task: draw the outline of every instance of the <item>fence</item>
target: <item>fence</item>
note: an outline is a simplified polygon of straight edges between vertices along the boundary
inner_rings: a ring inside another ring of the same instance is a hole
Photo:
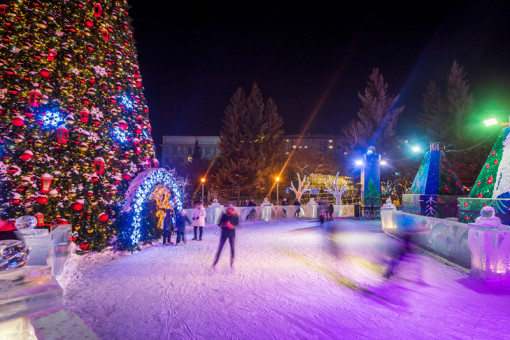
[[[285,206],[275,206],[271,205],[239,207],[234,207],[238,214],[241,221],[253,221],[262,220],[266,221],[273,220],[278,220],[290,218],[294,218],[309,219],[318,218],[318,205],[316,204],[315,204],[297,206],[293,205]],[[223,205],[218,205],[212,204],[206,208],[206,224],[217,224],[221,216],[225,209]],[[333,217],[350,217],[354,216],[354,205],[334,205]],[[185,209],[190,217],[194,209]]]

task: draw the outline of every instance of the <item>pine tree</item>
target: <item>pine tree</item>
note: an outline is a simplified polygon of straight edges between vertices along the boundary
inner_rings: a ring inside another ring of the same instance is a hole
[[[403,106],[395,107],[399,97],[388,94],[388,86],[378,68],[374,68],[370,76],[363,94],[358,93],[358,97],[361,99],[362,105],[357,114],[359,120],[355,130],[359,132],[358,139],[361,141],[359,145],[351,145],[351,149],[366,150],[368,146],[375,146],[376,150],[381,149],[389,151],[392,149],[392,145],[396,136],[396,125],[400,114],[404,108]]]
[[[199,161],[202,159],[202,152],[199,144],[197,139],[196,138],[192,154],[192,162]]]
[[[274,179],[275,169],[278,163],[282,147],[281,137],[283,133],[281,129],[283,122],[277,111],[276,105],[269,99],[266,104],[256,83],[252,87],[249,97],[246,95],[243,89],[239,87],[234,94],[225,112],[225,116],[220,133],[220,141],[219,146],[220,152],[217,170],[215,176],[215,184],[220,189],[236,193],[238,198],[245,192],[253,193],[256,187],[262,188],[266,179]],[[267,174],[272,171],[272,176]]]
[[[0,31],[3,41],[0,51],[0,71],[3,76],[0,102],[2,113],[0,117],[2,159],[1,164],[1,208],[6,210],[11,218],[29,214],[43,213],[46,227],[67,220],[73,225],[73,239],[83,250],[101,250],[115,234],[114,226],[119,214],[123,195],[134,176],[156,163],[146,100],[143,94],[143,89],[126,1],[71,1],[61,0],[51,1],[31,0],[21,2],[8,0],[1,13],[6,24],[1,26]]]
[[[449,134],[451,119],[445,113],[443,100],[440,89],[435,82],[431,80],[428,85],[422,99],[423,112],[418,115],[418,118],[427,135],[432,142],[443,142],[447,140]]]
[[[281,176],[284,163],[283,140],[282,141],[283,133],[282,127],[283,125],[283,120],[277,111],[277,107],[272,99],[268,99],[264,105],[263,116],[263,123],[261,127],[261,134],[262,138],[260,147],[263,160],[262,168],[258,171],[257,176],[256,188],[258,189],[258,193],[267,196],[275,181],[275,176],[277,175]]]
[[[450,70],[450,73],[447,78],[446,83],[445,109],[447,113],[451,118],[453,130],[454,141],[458,144],[463,144],[466,139],[472,140],[471,136],[465,136],[465,128],[472,113],[475,105],[473,96],[469,89],[469,85],[466,79],[466,74],[461,66],[455,61],[454,61]]]

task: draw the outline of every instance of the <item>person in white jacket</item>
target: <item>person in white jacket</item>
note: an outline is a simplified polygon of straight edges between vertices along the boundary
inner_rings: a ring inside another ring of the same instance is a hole
[[[197,240],[197,229],[199,229],[199,236],[198,240],[202,240],[203,231],[203,227],[205,226],[206,213],[204,208],[199,202],[195,208],[192,214],[193,223],[194,227],[194,238],[191,240]]]

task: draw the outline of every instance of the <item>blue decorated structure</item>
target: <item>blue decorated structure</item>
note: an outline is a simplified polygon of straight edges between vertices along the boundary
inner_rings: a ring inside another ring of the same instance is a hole
[[[177,214],[182,208],[182,186],[180,182],[173,173],[165,169],[156,168],[152,168],[144,171],[135,178],[127,191],[118,232],[118,236],[115,244],[117,248],[122,249],[134,250],[139,248],[139,242],[146,242],[151,240],[155,236],[148,236],[144,229],[156,227],[151,219],[147,219],[149,198],[154,191],[163,187],[167,188],[171,194],[169,203]]]

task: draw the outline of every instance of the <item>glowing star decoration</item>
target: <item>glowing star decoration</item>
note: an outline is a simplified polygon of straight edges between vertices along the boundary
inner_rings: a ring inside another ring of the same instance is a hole
[[[127,110],[131,111],[133,108],[133,104],[131,100],[126,96],[123,96],[119,98],[121,103],[126,109]]]
[[[158,185],[154,190],[149,197],[150,200],[156,200],[157,210],[156,215],[158,218],[157,228],[162,230],[165,216],[166,216],[166,210],[172,209],[172,204],[170,204],[169,199],[171,198],[171,194],[170,189],[162,185]]]
[[[174,196],[172,200],[173,201],[173,205],[177,213],[182,209],[182,204],[181,191],[178,183],[172,174],[164,169],[160,169],[152,168],[153,169],[148,169],[138,175],[131,184],[126,194],[126,198],[124,206],[124,212],[133,212],[132,216],[132,221],[130,221],[123,227],[128,228],[132,227],[130,238],[132,247],[137,245],[141,237],[142,215],[144,212],[143,205],[158,186],[164,186],[173,192]]]
[[[115,138],[118,142],[123,143],[127,142],[127,133],[124,131],[120,129],[113,129],[113,133]]]
[[[62,123],[63,119],[60,112],[48,111],[47,111],[45,115],[41,118],[45,126],[50,127],[56,127]]]

